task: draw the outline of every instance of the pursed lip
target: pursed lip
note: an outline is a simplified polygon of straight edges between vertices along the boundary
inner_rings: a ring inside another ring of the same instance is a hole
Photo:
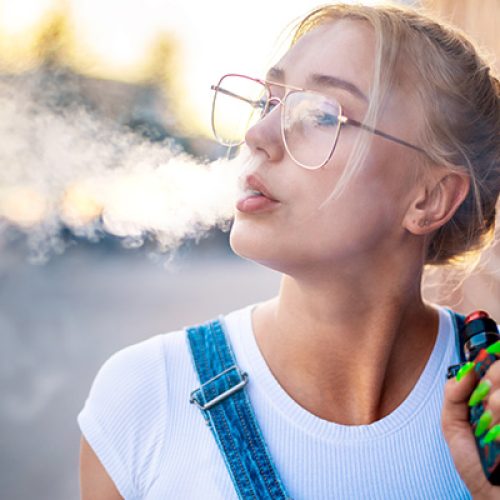
[[[272,194],[258,176],[254,174],[251,174],[246,177],[245,182],[245,190],[251,189],[249,190],[259,191],[264,196],[269,199],[273,201],[278,201]]]

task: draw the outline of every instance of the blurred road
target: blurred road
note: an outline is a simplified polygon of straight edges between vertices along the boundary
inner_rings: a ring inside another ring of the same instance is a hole
[[[0,497],[4,500],[70,500],[78,498],[78,460],[79,432],[76,420],[97,370],[107,357],[120,348],[159,333],[170,331],[272,296],[279,286],[278,274],[230,255],[223,247],[207,242],[192,250],[166,267],[147,258],[144,251],[121,250],[105,251],[102,246],[76,245],[41,267],[28,264],[22,251],[4,249],[0,264]]]
[[[163,332],[171,331],[273,296],[279,286],[279,275],[231,254],[218,238],[205,240],[198,246],[191,244],[167,265],[158,258],[148,258],[146,250],[125,250],[113,243],[80,243],[67,249],[63,256],[54,256],[45,266],[28,264],[24,247],[18,244],[0,247],[0,500],[73,500],[78,498],[78,462],[79,432],[76,419],[99,367],[112,353],[125,346]],[[468,279],[465,288],[465,297],[459,309],[466,313],[478,307],[487,309],[497,320],[500,316],[499,304],[500,288],[498,256],[492,256],[485,274]]]

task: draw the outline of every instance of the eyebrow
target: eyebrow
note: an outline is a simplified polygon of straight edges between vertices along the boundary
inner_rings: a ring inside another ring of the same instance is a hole
[[[283,82],[285,77],[285,71],[282,69],[278,67],[275,66],[270,68],[266,75],[266,79],[269,80],[274,80],[278,82]]]
[[[354,84],[346,80],[328,75],[318,74],[312,74],[309,79],[315,84],[320,86],[329,87],[339,88],[345,90],[349,92],[355,96],[367,102],[368,102],[367,96]]]
[[[366,95],[353,83],[337,77],[321,74],[313,74],[307,79],[317,86],[339,88],[347,91],[366,102],[369,101]],[[272,67],[268,72],[266,78],[270,80],[274,80],[278,82],[285,82],[285,72],[282,68],[276,67]]]

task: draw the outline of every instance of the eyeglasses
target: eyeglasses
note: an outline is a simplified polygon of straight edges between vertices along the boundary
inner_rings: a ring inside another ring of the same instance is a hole
[[[294,162],[307,169],[317,169],[323,167],[331,158],[335,149],[342,126],[351,125],[402,145],[424,153],[423,149],[379,130],[372,128],[344,115],[340,104],[334,98],[325,96],[318,92],[237,74],[227,74],[222,77],[217,85],[212,85],[211,89],[215,91],[212,107],[212,128],[217,141],[228,147],[237,147],[245,141],[246,132],[260,120],[266,116],[279,104],[281,105],[281,135],[285,149]],[[283,98],[273,96],[271,86],[289,90]]]

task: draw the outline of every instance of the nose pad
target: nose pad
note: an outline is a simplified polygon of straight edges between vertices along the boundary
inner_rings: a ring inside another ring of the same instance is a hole
[[[284,146],[281,135],[281,102],[278,101],[277,105],[266,115],[251,127],[248,130],[245,135],[245,142],[252,151],[263,151],[270,161],[275,161],[280,160],[284,153]]]

